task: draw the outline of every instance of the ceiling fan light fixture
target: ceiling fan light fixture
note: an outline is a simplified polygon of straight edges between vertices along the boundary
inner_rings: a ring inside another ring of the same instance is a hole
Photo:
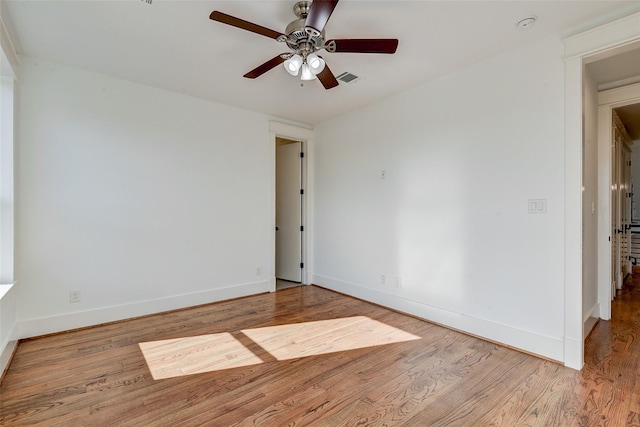
[[[311,70],[310,66],[306,63],[302,64],[302,69],[301,80],[306,81],[313,80],[317,77],[316,76]]]
[[[301,56],[297,54],[295,54],[289,59],[284,62],[284,66],[287,72],[293,76],[297,76],[303,63],[303,60]]]
[[[313,53],[307,56],[307,64],[308,64],[311,71],[314,75],[316,75],[321,72],[324,69],[325,65],[325,61],[317,55]]]

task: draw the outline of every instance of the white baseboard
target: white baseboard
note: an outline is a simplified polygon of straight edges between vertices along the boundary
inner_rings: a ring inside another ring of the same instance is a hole
[[[584,364],[583,346],[583,342],[580,340],[575,340],[566,338],[564,342],[564,359],[563,361],[565,366],[577,370],[581,370]]]
[[[26,338],[112,322],[121,320],[193,306],[271,291],[271,280],[257,282],[232,286],[193,293],[173,296],[169,297],[95,309],[41,318],[17,321],[18,338]]]
[[[611,301],[604,300],[600,299],[598,303],[599,307],[599,317],[604,320],[610,320],[611,318]]]
[[[8,367],[8,366],[14,351],[18,343],[18,340],[12,340],[7,343],[4,347],[0,353],[0,379]]]
[[[564,344],[562,339],[554,338],[519,329],[506,325],[448,310],[416,301],[400,296],[318,275],[313,275],[312,280],[314,284],[406,313],[458,330],[531,353],[560,362],[564,361]]]
[[[0,378],[7,368],[17,344],[17,327],[15,319],[16,310],[15,303],[15,290],[14,283],[8,284],[0,284]]]
[[[591,317],[599,318],[600,316],[600,303],[596,302],[591,309],[588,310],[585,316],[583,316],[583,323],[585,322]]]

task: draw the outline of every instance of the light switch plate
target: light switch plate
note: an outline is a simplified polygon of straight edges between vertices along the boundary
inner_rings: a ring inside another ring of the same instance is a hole
[[[528,213],[531,214],[546,214],[547,208],[547,200],[545,199],[529,199],[528,202]]]

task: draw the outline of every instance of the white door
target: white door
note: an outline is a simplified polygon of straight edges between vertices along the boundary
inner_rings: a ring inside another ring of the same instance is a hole
[[[631,273],[630,253],[631,243],[631,155],[631,151],[627,144],[623,144],[621,167],[622,171],[621,178],[621,196],[622,200],[621,205],[621,229],[623,230],[622,239],[622,254],[621,258],[622,268],[622,284],[627,275]]]
[[[302,281],[302,181],[302,174],[301,141],[276,146],[276,278],[296,282]]]
[[[617,132],[613,128],[612,153],[611,157],[612,161],[611,170],[612,174],[611,185],[611,229],[612,255],[611,259],[612,263],[612,278],[611,282],[612,292],[611,298],[614,299],[616,295],[616,290],[621,288],[620,280],[621,272],[621,220],[620,216],[621,212],[620,205],[620,159],[621,155],[620,150],[620,145],[617,136]]]

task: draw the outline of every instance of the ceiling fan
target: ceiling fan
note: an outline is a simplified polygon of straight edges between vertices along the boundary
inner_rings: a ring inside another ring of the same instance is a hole
[[[323,49],[331,53],[367,53],[394,54],[398,45],[398,39],[336,39],[326,40],[324,29],[339,0],[315,0],[313,1],[298,1],[294,6],[293,10],[297,18],[286,27],[284,34],[218,11],[213,11],[210,16],[212,20],[275,39],[276,41],[286,43],[290,50],[271,59],[245,74],[244,77],[254,79],[283,63],[287,72],[295,76],[301,74],[301,80],[312,80],[317,77],[326,89],[330,89],[338,85],[336,78],[324,61],[316,52]]]

